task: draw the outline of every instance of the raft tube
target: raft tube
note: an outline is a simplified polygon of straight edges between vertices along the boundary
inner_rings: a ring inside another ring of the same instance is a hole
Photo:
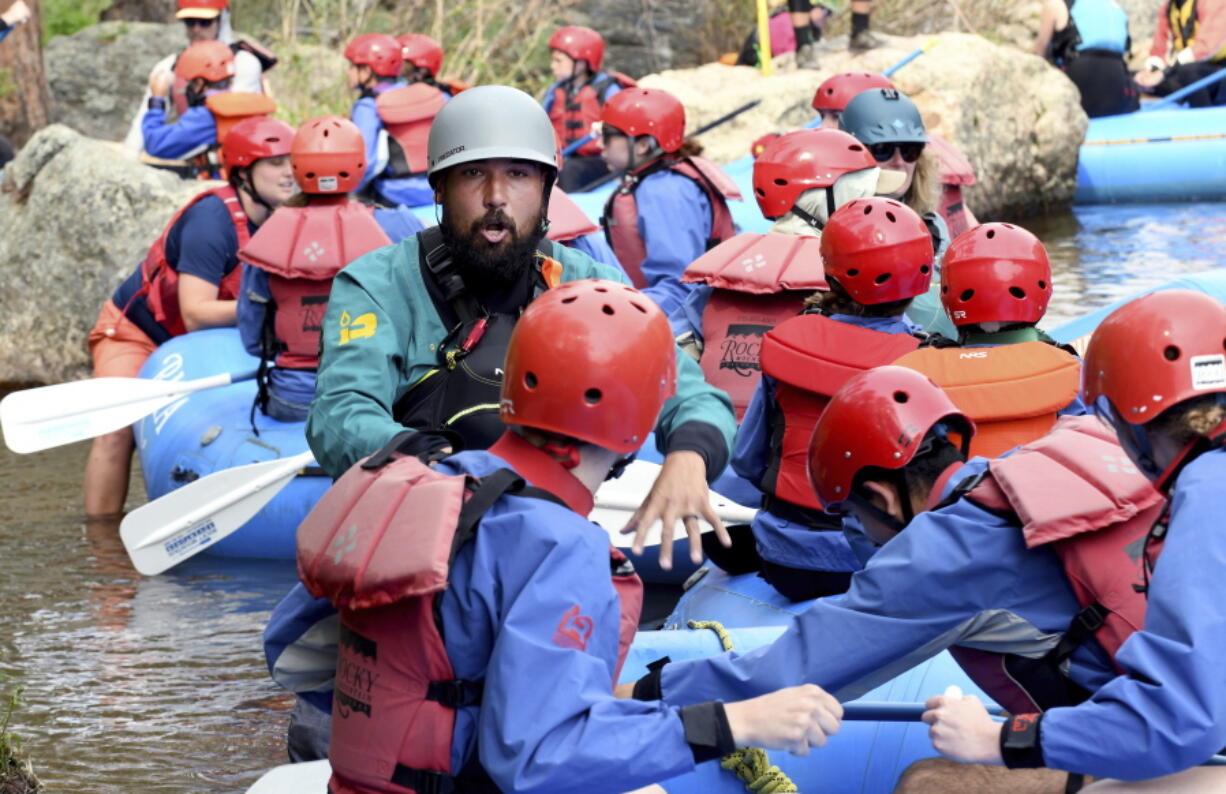
[[[1202,273],[1183,276],[1146,290],[1093,311],[1083,316],[1065,323],[1051,331],[1051,335],[1060,343],[1073,345],[1084,353],[1084,348],[1093,332],[1104,319],[1123,304],[1143,295],[1158,291],[1173,289],[1189,289],[1205,293],[1226,305],[1226,270],[1221,269]]]
[[[291,457],[308,450],[303,423],[281,423],[255,411],[253,431],[252,407],[257,388],[253,379],[186,395],[134,424],[136,443],[148,497],[151,501],[187,483],[230,467]],[[205,553],[228,557],[294,559],[296,527],[331,484],[331,478],[321,475],[296,477],[242,528],[208,548]],[[173,381],[194,379],[224,373],[253,372],[259,361],[244,350],[236,328],[202,330],[174,338],[159,347],[141,369],[141,377]]]
[[[1226,198],[1226,128],[1226,106],[1191,109],[1177,108],[1138,112],[1090,120],[1085,139],[1080,148],[1075,202],[1081,204],[1218,200]]]

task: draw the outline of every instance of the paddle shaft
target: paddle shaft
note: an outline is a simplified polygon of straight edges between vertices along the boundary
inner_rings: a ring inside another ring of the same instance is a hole
[[[1147,112],[1168,107],[1177,103],[1192,94],[1226,78],[1226,68],[1222,68],[1211,74],[1198,80],[1191,84],[1170,94],[1159,101],[1141,107],[1140,111]]]
[[[73,417],[118,407],[134,402],[155,399],[162,397],[174,397],[253,378],[257,375],[255,370],[235,375],[225,373],[187,381],[162,381],[140,378],[129,379],[143,383],[165,383],[165,388],[160,391],[155,390],[136,396],[90,404],[35,417],[33,421],[48,421]]]
[[[883,72],[882,75],[888,78],[919,57],[936,44],[938,40],[934,38],[927,42],[924,46],[917,49]]]

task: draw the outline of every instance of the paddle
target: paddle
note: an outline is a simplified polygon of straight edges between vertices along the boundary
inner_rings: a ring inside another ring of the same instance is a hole
[[[314,456],[310,451],[292,457],[240,466],[220,471],[181,487],[128,514],[121,523],[120,535],[135,568],[144,575],[156,575],[191,557],[240,528],[306,467],[314,464]]]
[[[138,378],[97,378],[13,392],[0,401],[0,424],[7,446],[16,453],[30,453],[102,435],[126,427],[186,394],[253,378],[256,372],[252,371],[235,374],[226,373],[193,380],[173,381]]]
[[[1147,112],[1168,107],[1177,103],[1186,97],[1206,87],[1216,83],[1226,78],[1226,69],[1219,69],[1213,73],[1192,83],[1170,94],[1159,101],[1141,106],[1140,111]]]
[[[919,722],[925,710],[924,703],[861,701],[852,701],[843,704],[844,712],[843,719],[849,721],[912,722]],[[986,705],[988,712],[994,716],[1003,716],[1005,712],[999,707]]]
[[[563,158],[568,158],[577,152],[581,147],[590,142],[596,140],[599,136],[595,132],[577,140],[562,149],[560,153]]]

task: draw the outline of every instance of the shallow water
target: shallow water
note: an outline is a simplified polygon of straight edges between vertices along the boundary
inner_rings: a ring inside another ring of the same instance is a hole
[[[201,556],[167,575],[144,579],[131,570],[113,524],[84,525],[80,510],[80,479],[86,444],[25,456],[0,452],[0,629],[0,672],[25,685],[27,702],[11,726],[22,737],[48,792],[202,792],[243,790],[266,768],[284,761],[284,732],[290,699],[269,682],[259,636],[273,606],[296,580],[292,563],[235,563]],[[1024,223],[1047,242],[1056,270],[1056,291],[1047,327],[1176,275],[1226,266],[1226,204],[1190,204],[1158,207],[1096,207]]]

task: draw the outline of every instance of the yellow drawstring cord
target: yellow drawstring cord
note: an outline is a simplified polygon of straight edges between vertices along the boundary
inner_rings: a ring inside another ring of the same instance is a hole
[[[783,794],[787,792],[799,792],[798,788],[782,770],[771,764],[767,752],[760,748],[742,747],[722,758],[720,762],[722,768],[736,774],[745,784],[747,791],[757,794]],[[733,650],[731,638],[726,628],[718,621],[703,621],[689,620],[688,627],[693,630],[708,629],[714,631],[719,639],[722,647],[725,651]]]

